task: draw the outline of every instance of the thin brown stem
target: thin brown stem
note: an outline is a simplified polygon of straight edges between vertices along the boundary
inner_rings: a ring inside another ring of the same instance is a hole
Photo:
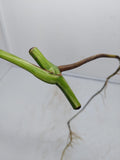
[[[58,66],[58,67],[61,72],[73,69],[79,67],[84,64],[99,58],[114,58],[120,60],[120,56],[116,55],[105,54],[101,53],[101,54],[94,55],[86,58],[75,63],[71,64]]]

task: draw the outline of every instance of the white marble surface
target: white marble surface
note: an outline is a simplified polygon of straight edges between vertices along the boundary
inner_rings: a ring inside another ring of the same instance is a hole
[[[68,131],[66,123],[71,116],[76,113],[72,108],[60,90],[56,86],[47,84],[33,77],[32,75],[21,69],[13,68],[9,72],[0,82],[0,159],[5,160],[60,160],[60,157],[68,137]],[[66,153],[64,159],[75,160],[91,160],[95,159],[100,160],[107,160],[105,159],[114,160],[119,160],[120,156],[120,115],[119,117],[120,109],[119,101],[120,97],[120,85],[109,84],[106,90],[106,96],[103,101],[102,95],[97,96],[90,104],[84,112],[83,112],[71,123],[73,131],[83,139],[81,140],[75,138],[72,149],[71,146]],[[72,88],[83,106],[90,96],[95,92],[102,86],[102,82],[88,80],[69,77],[65,77]],[[104,92],[101,94],[104,95]]]

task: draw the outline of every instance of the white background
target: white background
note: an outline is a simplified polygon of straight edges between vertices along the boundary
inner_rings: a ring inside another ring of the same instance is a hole
[[[17,0],[0,0],[0,48],[10,52],[20,57],[35,63],[29,55],[28,50],[34,46],[38,47],[47,58],[55,64],[58,65],[71,63],[94,54],[103,53],[117,54],[120,55],[120,12],[119,8],[120,4],[118,0],[104,0],[99,1],[93,0],[73,0],[64,0],[59,1],[55,0],[36,0],[32,1],[24,0],[19,1]],[[46,84],[38,80],[25,71],[12,65],[0,59],[0,147],[0,159],[5,160],[34,160],[32,159],[47,160],[59,160],[63,148],[67,140],[68,132],[66,124],[67,120],[75,113],[60,90],[57,87]],[[81,136],[83,140],[75,140],[74,147],[69,149],[65,155],[65,159],[76,160],[91,160],[95,159],[100,160],[119,160],[120,156],[120,142],[119,137],[120,133],[119,116],[120,111],[119,107],[120,91],[120,84],[119,86],[120,76],[116,76],[108,86],[106,92],[106,97],[103,101],[103,96],[98,96],[79,117],[72,122],[72,127],[77,135]],[[102,86],[102,80],[110,73],[114,71],[118,64],[115,60],[100,59],[80,68],[64,73],[72,76],[65,76],[73,90],[83,106],[90,96]],[[97,79],[101,81],[90,80],[89,78]],[[74,76],[81,77],[79,78],[74,78]]]

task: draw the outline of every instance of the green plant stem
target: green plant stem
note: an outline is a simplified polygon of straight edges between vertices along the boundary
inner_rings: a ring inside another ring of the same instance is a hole
[[[43,81],[51,84],[55,84],[57,80],[59,77],[59,76],[54,74],[50,74],[50,73],[46,71],[41,68],[30,63],[12,54],[4,51],[2,50],[0,50],[0,58],[4,59],[24,69],[28,71],[34,75],[36,77]]]
[[[33,74],[36,77],[45,82],[52,84],[56,84],[63,92],[74,109],[79,109],[81,105],[80,104],[72,90],[66,81],[63,77],[59,70],[59,68],[57,71],[57,67],[51,63],[47,60],[45,58],[42,54],[39,54],[39,50],[35,48],[34,47],[32,54],[32,55],[39,65],[43,67],[41,69],[40,67],[30,63],[10,53],[6,52],[2,50],[0,50],[0,58],[4,59],[26,70]],[[57,74],[52,73],[54,72],[57,72]],[[51,71],[51,67],[53,72],[49,72]],[[30,52],[31,54],[31,51]],[[43,68],[45,69],[42,69]],[[58,74],[59,73],[61,74]]]
[[[52,73],[56,74],[60,74],[60,72],[59,68],[46,59],[43,54],[42,54],[38,48],[34,47],[30,49],[29,52],[32,57],[33,57],[40,67]]]
[[[66,81],[63,76],[60,76],[58,80],[57,81],[57,85],[63,92],[69,101],[73,108],[74,109],[76,110],[80,108],[81,106],[81,105],[76,97],[73,92],[72,89],[71,89]]]

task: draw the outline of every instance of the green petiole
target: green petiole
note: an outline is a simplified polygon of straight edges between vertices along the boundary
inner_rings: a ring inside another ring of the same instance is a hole
[[[62,75],[58,67],[53,64],[46,59],[40,51],[36,48],[32,48],[30,51],[30,53],[35,60],[38,64],[40,66],[37,66],[26,61],[10,53],[6,52],[2,50],[0,50],[0,58],[1,58],[10,62],[26,70],[34,75],[34,76],[43,81],[51,84],[55,84],[62,90],[66,97],[69,101],[73,108],[74,109],[79,109],[81,106],[79,102],[74,94],[72,90]]]
[[[30,49],[29,52],[32,57],[33,57],[40,67],[46,70],[51,72],[52,73],[56,74],[60,74],[60,72],[59,68],[46,59],[42,53],[37,49],[39,48],[34,47]]]
[[[48,72],[39,67],[32,64],[14,55],[9,53],[2,50],[0,50],[0,58],[4,59],[24,69],[30,72],[31,73],[39,79],[43,81],[51,84],[55,84],[57,80],[59,77],[58,75],[51,74]]]

